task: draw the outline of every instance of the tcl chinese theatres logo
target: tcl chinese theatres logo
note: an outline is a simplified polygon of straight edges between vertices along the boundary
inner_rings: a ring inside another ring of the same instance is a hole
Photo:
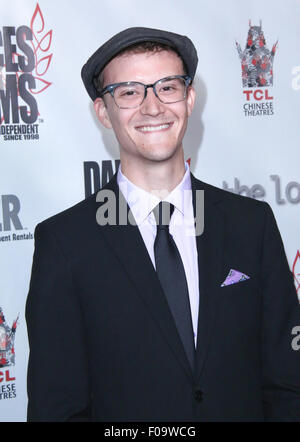
[[[240,44],[236,43],[239,56],[241,61],[242,71],[242,77],[243,87],[258,87],[273,86],[273,62],[278,42],[274,43],[271,52],[267,47],[263,31],[261,21],[259,26],[252,26],[249,20],[249,26],[248,35],[244,51],[242,51]]]
[[[273,95],[269,87],[273,87],[273,63],[278,41],[274,45],[270,51],[267,46],[262,28],[262,23],[258,26],[252,26],[249,20],[249,26],[245,49],[242,51],[240,44],[236,42],[236,46],[239,56],[241,62],[243,94],[246,100],[243,106],[244,115],[247,117],[267,115],[274,115]]]
[[[15,365],[15,355],[14,344],[16,329],[17,327],[18,317],[13,323],[11,328],[7,325],[1,306],[0,308],[0,368],[4,367],[9,366]]]
[[[52,41],[52,30],[46,31],[45,22],[42,12],[38,4],[37,4],[29,25],[21,25],[17,27],[9,26],[4,26],[0,32],[0,47],[3,47],[3,54],[0,54],[0,96],[1,100],[0,119],[0,124],[19,124],[20,121],[26,124],[33,124],[37,119],[39,114],[36,96],[47,89],[52,83],[45,78],[52,59],[53,54],[49,53]]]

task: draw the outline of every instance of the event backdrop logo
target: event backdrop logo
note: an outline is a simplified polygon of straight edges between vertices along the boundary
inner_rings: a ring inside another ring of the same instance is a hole
[[[46,31],[44,18],[41,10],[38,4],[37,4],[29,25],[24,24],[17,27],[11,26],[3,26],[0,32],[0,61],[0,132],[5,141],[14,140],[35,140],[39,138],[39,122],[38,117],[40,116],[37,99],[38,95],[45,91],[51,84],[46,78],[53,54],[49,53],[52,41],[52,30]]]
[[[273,45],[272,50],[268,49],[262,28],[262,23],[258,26],[252,26],[250,20],[248,34],[244,51],[242,51],[240,44],[236,42],[237,50],[241,61],[243,93],[246,98],[246,102],[243,107],[243,111],[246,116],[270,115],[274,114],[273,101],[273,97],[268,87],[273,86],[273,63],[278,41]]]
[[[17,327],[18,317],[15,321],[14,320],[11,329],[7,324],[5,320],[3,312],[0,306],[0,400],[12,399],[17,397],[16,385],[14,381],[16,380],[15,376],[11,372],[15,363],[15,353],[14,344],[16,329]]]
[[[0,309],[0,368],[15,365],[15,355],[14,344],[15,336],[17,325],[18,318],[14,321],[11,328],[6,324],[5,318],[1,306]]]
[[[21,209],[21,203],[20,199],[17,195],[10,194],[6,195],[0,195],[0,243],[9,242],[13,242],[23,240],[33,240],[33,234],[28,230],[26,226],[24,227],[21,221],[20,215]]]
[[[293,270],[294,279],[298,296],[300,301],[300,253],[298,249],[297,252],[293,265],[292,272]]]
[[[284,182],[283,178],[276,174],[271,174],[269,177],[273,184],[273,198],[275,203],[281,205],[292,204],[290,205],[300,204],[300,182],[293,181]],[[265,200],[265,198],[271,198],[271,196],[267,195],[267,191],[265,186],[261,184],[257,183],[253,184],[245,184],[245,182],[241,182],[241,179],[237,177],[234,177],[233,185],[231,188],[227,181],[223,180],[223,189],[239,195],[245,195],[252,198]]]

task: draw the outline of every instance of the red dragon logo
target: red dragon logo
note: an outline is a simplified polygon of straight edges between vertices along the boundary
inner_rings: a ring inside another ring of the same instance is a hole
[[[0,309],[0,368],[7,366],[15,365],[15,359],[14,342],[16,330],[17,326],[18,318],[14,321],[11,328],[7,325],[1,306]]]
[[[242,51],[240,44],[236,42],[237,50],[241,61],[242,71],[242,77],[243,87],[258,87],[273,86],[273,62],[278,42],[274,44],[271,50],[268,49],[266,44],[261,21],[259,26],[252,26],[249,20],[249,25],[248,36],[246,42],[245,49]]]

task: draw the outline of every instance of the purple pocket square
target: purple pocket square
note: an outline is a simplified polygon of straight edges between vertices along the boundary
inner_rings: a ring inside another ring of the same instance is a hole
[[[250,277],[236,270],[232,269],[229,272],[229,273],[225,280],[221,285],[221,287],[222,287],[240,282],[245,280],[250,279]]]

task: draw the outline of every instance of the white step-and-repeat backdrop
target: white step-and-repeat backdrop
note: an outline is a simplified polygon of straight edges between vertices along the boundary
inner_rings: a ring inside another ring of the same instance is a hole
[[[192,0],[186,3],[179,0],[100,0],[81,1],[77,0],[1,0],[0,55],[0,336],[0,421],[25,421],[27,405],[26,380],[28,345],[24,311],[30,275],[34,245],[33,234],[37,223],[83,199],[106,183],[116,170],[119,162],[118,146],[111,132],[100,127],[93,114],[93,107],[81,81],[80,72],[82,66],[91,53],[115,33],[133,25],[159,28],[188,35],[197,47],[199,62],[195,83],[198,98],[184,142],[185,155],[195,175],[205,181],[230,191],[268,202],[272,206],[283,238],[290,267],[294,274],[296,288],[300,297],[300,246],[299,231],[300,209],[300,51],[300,2],[296,0],[277,1],[271,0]],[[48,348],[53,355],[53,366],[56,362],[55,348]],[[254,45],[256,49],[254,57],[247,48]]]

